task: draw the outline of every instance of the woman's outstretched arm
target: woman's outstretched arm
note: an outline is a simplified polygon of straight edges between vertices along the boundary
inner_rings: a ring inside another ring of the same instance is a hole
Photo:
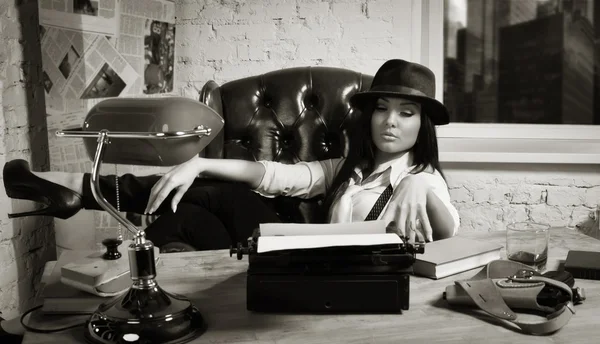
[[[261,163],[252,161],[233,159],[210,159],[199,157],[195,157],[175,167],[163,176],[153,187],[144,213],[152,214],[173,190],[177,190],[172,199],[171,206],[174,213],[176,211],[177,205],[185,193],[199,175],[217,178],[230,181],[247,183],[252,188],[256,188],[260,183],[265,173],[265,168]]]

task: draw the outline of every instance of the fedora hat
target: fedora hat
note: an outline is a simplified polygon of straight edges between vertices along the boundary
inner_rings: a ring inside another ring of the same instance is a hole
[[[385,62],[378,70],[373,79],[370,89],[367,91],[356,93],[350,99],[351,104],[359,109],[363,110],[366,105],[371,104],[379,97],[401,97],[417,101],[422,105],[423,112],[427,114],[435,125],[443,125],[449,123],[449,114],[447,109],[442,103],[435,99],[435,75],[430,69],[422,65],[398,59],[393,59]]]

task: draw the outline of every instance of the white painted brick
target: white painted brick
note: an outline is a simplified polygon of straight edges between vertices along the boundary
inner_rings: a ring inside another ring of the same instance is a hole
[[[237,56],[238,60],[248,60],[250,59],[249,54],[249,45],[245,43],[241,43],[237,45]]]
[[[529,218],[527,207],[526,205],[514,205],[504,205],[502,208],[503,212],[502,219],[504,225],[513,222],[520,222],[527,221]]]
[[[266,50],[263,44],[251,44],[249,45],[248,54],[248,58],[253,61],[261,61],[266,59],[267,53],[266,55]]]
[[[530,217],[532,221],[545,224],[548,224],[552,226],[565,226],[569,222],[571,215],[571,210],[567,208],[557,207],[552,206],[545,204],[540,204],[536,205],[532,205],[530,209]]]
[[[6,141],[6,151],[10,153],[11,152],[19,152],[29,150],[31,145],[29,141],[29,137],[20,133],[29,131],[27,127],[23,127],[15,129],[9,129],[8,133],[11,140]]]
[[[3,96],[5,100],[4,106],[8,108],[15,106],[25,106],[27,103],[27,96],[26,94],[27,90],[24,86],[24,84],[18,83],[17,85],[7,86],[4,87],[4,94]],[[7,84],[11,84],[12,80],[7,80]]]
[[[329,47],[326,43],[320,42],[307,42],[299,45],[297,50],[297,54],[298,58],[307,60],[316,59],[326,59],[328,56]]]
[[[181,68],[177,69],[176,76],[177,81],[186,83],[192,81],[203,80],[207,80],[211,79],[214,75],[214,69],[209,66],[206,66],[206,63],[199,61],[195,61],[189,63],[185,65],[181,65]]]
[[[6,122],[6,127],[20,127],[28,125],[27,106],[9,106],[4,111]],[[20,89],[23,86],[19,86]]]
[[[362,1],[358,2],[354,1],[349,3],[344,2],[342,3],[332,3],[331,6],[333,16],[342,20],[355,20],[366,17],[366,5]]]
[[[313,33],[310,28],[302,23],[283,23],[278,27],[277,34],[277,38],[280,39],[292,40],[298,43],[313,42],[317,40],[313,37]]]
[[[247,29],[246,36],[247,40],[271,40],[275,38],[276,27],[274,23],[265,23],[263,24],[250,24]]]
[[[391,39],[393,36],[393,26],[391,22],[387,22],[379,20],[360,19],[355,21],[351,23],[347,23],[343,25],[343,38],[346,39],[371,38],[381,38],[386,37]]]
[[[481,189],[473,191],[473,201],[476,203],[505,204],[509,203],[508,202],[505,189],[503,188],[492,188],[488,189]]]
[[[600,174],[597,168],[595,168],[588,171],[584,171],[588,173],[582,173],[582,176],[578,178],[575,178],[574,182],[576,187],[585,187],[596,186],[600,185]]]
[[[262,74],[261,68],[260,68],[263,64],[254,61],[248,64],[238,65],[228,65],[221,70],[215,73],[215,81],[220,84],[243,77],[254,75]]]
[[[203,7],[196,1],[179,0],[175,8],[176,24],[180,24],[182,22],[190,21],[199,17],[199,12]]]
[[[245,24],[228,24],[226,25],[215,25],[214,30],[218,39],[229,40],[241,40],[246,38],[246,34],[250,29],[249,25]]]
[[[187,84],[183,84],[178,87],[181,96],[192,99],[198,99],[199,95],[199,89],[194,85]]]
[[[461,218],[461,222],[460,231],[479,231],[502,230],[505,224],[502,222],[503,214],[501,207],[493,207],[478,205],[472,205],[474,206],[462,207],[458,207]]]
[[[568,224],[569,226],[573,226],[580,225],[589,221],[594,222],[591,216],[592,215],[594,210],[592,208],[582,207],[574,207],[571,214],[571,218]]]
[[[288,19],[297,16],[297,8],[295,0],[278,0],[273,3],[273,5],[264,7],[264,14],[267,19]]]
[[[198,49],[198,42],[203,42],[216,39],[214,30],[212,25],[205,24],[199,25],[189,23],[177,26],[177,35],[176,44],[183,46],[190,46],[194,49]],[[178,51],[178,55],[184,52]]]
[[[584,199],[584,204],[585,206],[594,208],[598,205],[600,204],[600,186],[596,186],[585,190]]]
[[[232,58],[237,55],[236,46],[230,42],[221,41],[212,43],[211,48],[204,51],[206,61],[207,60],[227,60]]]
[[[264,9],[265,9],[265,4],[259,2],[259,3],[246,2],[239,6],[239,11],[235,15],[235,20],[240,20],[252,22],[261,22],[265,21],[266,17]]]
[[[369,18],[384,18],[387,20],[391,20],[393,16],[396,12],[394,11],[400,11],[400,8],[394,5],[400,2],[396,0],[380,0],[373,2],[367,2],[367,13]]]
[[[306,25],[311,32],[314,37],[319,39],[336,38],[341,38],[343,31],[342,27],[339,22],[332,20],[323,19],[315,18],[310,18],[306,20]]]
[[[19,276],[19,271],[14,259],[4,262],[7,264],[0,267],[0,290],[5,290],[9,285],[13,284],[18,280]],[[4,249],[0,248],[0,252]]]
[[[463,188],[453,188],[449,190],[449,193],[452,201],[455,202],[465,203],[466,202],[470,202],[474,199],[472,195],[467,189]]]
[[[4,88],[5,89],[18,84],[19,83],[24,81],[25,80],[25,76],[23,72],[23,69],[18,65],[9,65],[7,66],[6,67],[6,77],[5,77],[3,86]]]
[[[291,60],[297,57],[297,45],[290,41],[280,41],[275,44],[271,45],[267,50],[267,55],[269,59],[280,60]],[[315,55],[318,55],[318,50],[317,52],[318,47],[315,47]],[[325,55],[327,50],[325,46]]]
[[[194,20],[199,20],[204,23],[211,23],[209,24],[218,23],[222,23],[231,22],[234,17],[234,9],[227,6],[222,6],[219,4],[213,4],[202,7],[198,14],[198,18]]]
[[[316,1],[306,2],[300,1],[298,4],[298,16],[301,18],[305,18],[313,16],[318,16],[327,17],[330,13],[330,4],[327,2]]]
[[[548,187],[547,205],[560,206],[562,207],[567,206],[578,206],[584,204],[584,195],[585,191],[584,189],[564,187]]]
[[[371,57],[376,56],[382,60],[381,63],[386,60],[391,59],[397,57],[392,55],[393,50],[392,43],[390,38],[372,38],[370,39],[361,39],[353,41],[352,46],[356,54],[360,56]]]
[[[6,241],[2,243],[0,243],[0,267],[6,267],[10,265],[11,263],[15,261],[15,257],[14,248],[10,241]]]
[[[538,185],[520,185],[512,190],[509,197],[511,204],[536,204],[545,203],[546,199],[546,193],[547,187]]]

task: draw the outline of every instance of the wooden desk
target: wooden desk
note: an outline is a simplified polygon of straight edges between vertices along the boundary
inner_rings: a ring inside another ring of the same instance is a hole
[[[200,309],[208,324],[208,331],[192,343],[397,343],[401,341],[412,343],[446,342],[452,343],[594,343],[600,336],[600,281],[577,280],[576,285],[585,289],[587,301],[575,307],[577,313],[563,329],[550,336],[531,336],[518,333],[511,326],[503,327],[486,315],[477,317],[470,313],[463,313],[450,309],[441,297],[445,287],[460,279],[466,279],[474,275],[479,269],[466,272],[440,280],[411,277],[410,309],[402,314],[378,315],[300,315],[262,314],[247,312],[245,301],[245,277],[248,261],[229,257],[228,250],[201,252],[177,253],[162,255],[158,269],[158,283],[166,290],[188,296]],[[548,269],[556,269],[565,258],[569,249],[600,251],[600,241],[573,230],[554,227],[551,232]],[[27,333],[23,343],[27,344],[48,343],[74,343],[83,342],[83,327],[50,335]],[[52,327],[75,321],[84,321],[87,317],[56,318],[52,321],[39,314],[33,314],[30,324],[39,327],[43,326]],[[465,236],[505,244],[505,232],[485,233],[460,233]]]

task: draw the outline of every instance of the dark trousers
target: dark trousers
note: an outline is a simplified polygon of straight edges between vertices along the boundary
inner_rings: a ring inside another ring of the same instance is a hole
[[[251,191],[247,185],[210,179],[197,178],[178,204],[176,214],[171,211],[171,195],[163,201],[156,213],[159,217],[146,228],[146,237],[158,247],[173,242],[183,242],[192,246],[199,250],[207,250],[228,248],[238,242],[244,243],[260,223],[282,222],[269,204],[269,200]],[[119,185],[119,211],[143,214],[153,186],[161,177],[156,175],[139,177],[131,174],[126,174],[118,177]],[[116,208],[116,179],[114,175],[100,176],[100,190],[107,201]],[[83,205],[84,209],[103,210],[93,197],[90,182],[91,174],[85,173],[83,183]]]

